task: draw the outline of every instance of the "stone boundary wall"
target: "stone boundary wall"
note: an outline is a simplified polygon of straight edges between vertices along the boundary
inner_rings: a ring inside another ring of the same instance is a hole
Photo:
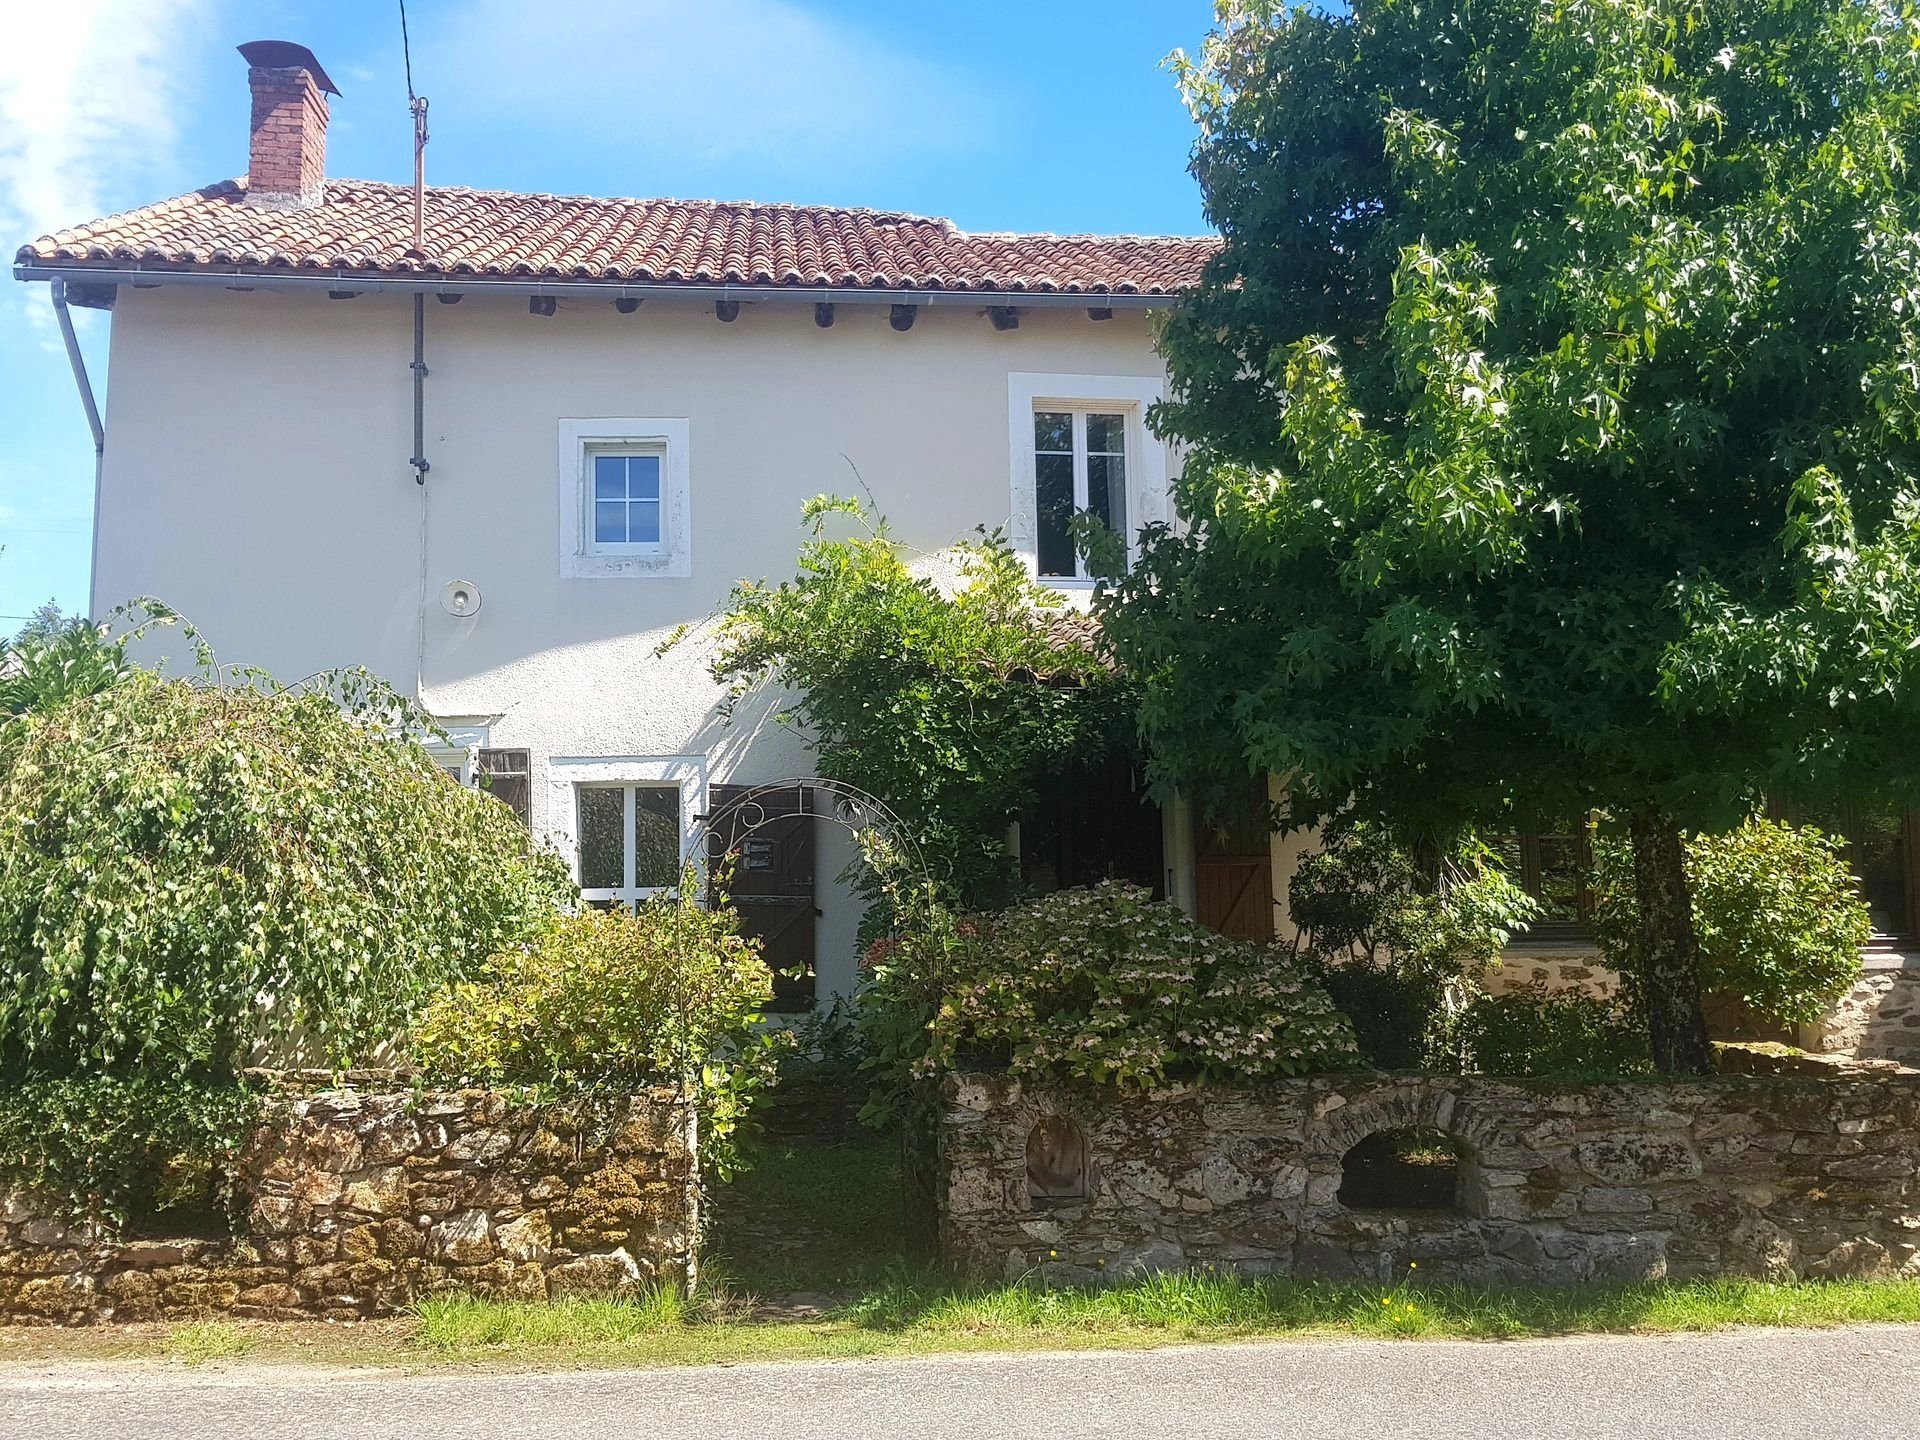
[[[482,1090],[368,1093],[347,1089],[273,1100],[241,1163],[250,1203],[245,1233],[231,1241],[114,1239],[95,1227],[47,1219],[22,1194],[0,1196],[0,1323],[77,1323],[205,1316],[350,1319],[390,1314],[435,1289],[535,1300],[579,1293],[615,1293],[654,1283],[689,1290],[697,1277],[698,1189],[694,1113],[677,1091],[659,1090],[602,1102],[535,1106],[504,1093]]]
[[[1920,957],[1888,952],[1870,952],[1863,957],[1862,972],[1848,993],[1833,1003],[1819,1020],[1787,1029],[1749,1014],[1737,997],[1708,995],[1706,1009],[1710,1032],[1718,1039],[1787,1041],[1815,1053],[1862,1059],[1890,1059],[1906,1064],[1920,1064]],[[1518,945],[1509,949],[1484,981],[1489,992],[1497,997],[1535,984],[1551,991],[1575,990],[1604,999],[1620,990],[1620,978],[1591,947],[1570,945],[1531,947]]]
[[[1368,1073],[1278,1082],[1255,1089],[1171,1087],[1139,1096],[1054,1094],[1001,1077],[962,1075],[947,1081],[942,1102],[940,1191],[942,1256],[957,1270],[979,1280],[1036,1275],[1058,1284],[1157,1270],[1212,1267],[1233,1272],[1390,1281],[1411,1276],[1493,1283],[1616,1282],[1713,1275],[1792,1277],[1920,1275],[1920,1073],[1863,1078],[1725,1077],[1695,1082],[1594,1085]],[[1456,1205],[1447,1211],[1350,1209],[1339,1200],[1345,1154],[1370,1134],[1404,1126],[1444,1130],[1461,1146]],[[1084,1144],[1085,1198],[1035,1198],[1062,1193],[1062,1151]]]
[[[1920,1064],[1920,957],[1887,955],[1869,957],[1855,986],[1817,1022],[1799,1027],[1796,1039],[1803,1048],[1816,1053],[1894,1060],[1911,1065]]]

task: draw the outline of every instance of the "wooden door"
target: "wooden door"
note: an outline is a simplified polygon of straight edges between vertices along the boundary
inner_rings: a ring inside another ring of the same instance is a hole
[[[1196,835],[1195,914],[1200,923],[1222,934],[1262,941],[1272,940],[1276,934],[1270,832],[1263,816],[1224,825],[1199,822]]]
[[[708,851],[710,895],[723,897],[738,911],[743,932],[760,940],[766,962],[775,973],[773,1009],[790,1012],[810,1009],[815,1000],[816,921],[818,917],[815,898],[816,834],[813,791],[805,786],[762,791],[750,786],[712,785]]]

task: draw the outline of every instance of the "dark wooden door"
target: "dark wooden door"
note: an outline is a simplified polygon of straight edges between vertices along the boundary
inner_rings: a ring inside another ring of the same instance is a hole
[[[765,961],[775,973],[774,1009],[785,1011],[808,1010],[815,1002],[816,920],[815,872],[817,840],[813,791],[805,786],[762,791],[746,785],[711,786],[708,843],[710,894],[731,904],[740,915],[742,932],[761,940]]]

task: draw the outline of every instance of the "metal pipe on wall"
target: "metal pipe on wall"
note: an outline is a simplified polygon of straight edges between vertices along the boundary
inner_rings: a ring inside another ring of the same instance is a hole
[[[416,483],[423,485],[430,465],[424,454],[424,382],[428,374],[424,350],[424,292],[413,295],[413,356],[411,365],[412,377],[413,452],[410,463],[415,472]]]
[[[98,571],[99,530],[98,523],[105,443],[104,427],[70,312],[65,279],[55,276],[50,286],[50,293],[76,385],[88,420],[95,452],[94,519],[90,552],[88,609],[90,616],[98,617],[99,601],[93,590]]]
[[[430,582],[429,557],[429,496],[425,482],[430,465],[424,453],[424,384],[428,371],[425,361],[424,309],[426,297],[422,291],[413,296],[412,420],[413,428],[413,455],[410,462],[419,492],[419,564],[416,630],[416,668],[414,698],[424,704],[424,670],[427,616]]]

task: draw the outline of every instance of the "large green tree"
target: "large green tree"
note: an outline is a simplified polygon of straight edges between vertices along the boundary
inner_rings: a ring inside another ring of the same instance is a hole
[[[1763,791],[1824,790],[1910,778],[1920,753],[1920,399],[1920,23],[1909,0],[1364,0],[1341,13],[1221,0],[1217,30],[1179,75],[1201,130],[1193,165],[1225,247],[1163,338],[1174,391],[1155,423],[1192,448],[1177,498],[1190,529],[1151,534],[1140,566],[1101,600],[1108,635],[1146,690],[1143,716],[1164,779],[1209,798],[1264,770],[1287,777],[1286,820],[1308,824],[1346,807],[1430,831],[1610,812],[1631,834],[1651,1040],[1665,1070],[1709,1065],[1681,834],[1738,820]]]

